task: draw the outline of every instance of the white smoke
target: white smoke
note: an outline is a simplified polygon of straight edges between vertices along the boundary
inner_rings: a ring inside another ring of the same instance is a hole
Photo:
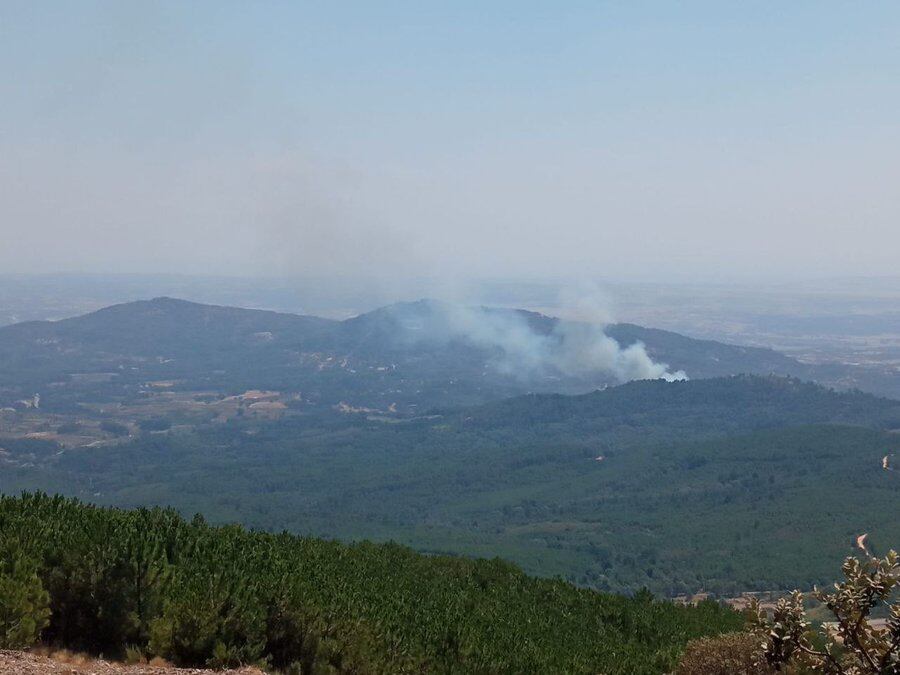
[[[608,373],[612,375],[620,382],[647,379],[663,379],[667,381],[686,380],[688,375],[682,370],[672,372],[668,365],[654,361],[647,352],[644,343],[637,342],[624,348],[614,339],[606,335],[602,325],[570,322],[560,322],[554,330],[552,337],[558,337],[559,341],[557,348],[551,352],[550,362],[566,375],[575,376],[593,372]]]
[[[561,320],[554,323],[549,318],[522,312],[456,305],[440,305],[440,329],[447,339],[463,340],[482,348],[493,350],[497,355],[491,364],[501,372],[524,379],[552,376],[561,376],[588,379],[599,375],[614,379],[620,383],[644,379],[685,380],[688,376],[683,370],[672,371],[667,364],[656,362],[649,355],[644,344],[637,342],[624,348],[604,331],[609,322],[608,314],[587,301],[580,300],[571,313],[579,320]]]

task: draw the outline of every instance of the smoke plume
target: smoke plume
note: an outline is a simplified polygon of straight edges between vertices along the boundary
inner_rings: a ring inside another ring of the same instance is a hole
[[[603,312],[591,312],[589,308],[580,308],[578,314],[587,320],[556,320],[536,313],[447,304],[439,304],[437,321],[428,322],[448,339],[464,341],[495,353],[490,364],[500,372],[526,380],[543,377],[561,377],[584,379],[612,379],[619,383],[644,379],[684,380],[688,378],[684,371],[672,371],[667,364],[655,361],[648,353],[644,344],[637,342],[624,348],[604,331],[609,319]]]

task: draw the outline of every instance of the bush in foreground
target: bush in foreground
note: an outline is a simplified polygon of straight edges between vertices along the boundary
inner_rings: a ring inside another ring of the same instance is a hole
[[[690,642],[687,646],[677,669],[677,675],[765,675],[775,672],[765,662],[762,656],[762,642],[756,634],[745,632],[736,632],[718,636],[698,639]]]
[[[793,665],[832,675],[894,675],[900,673],[900,601],[891,602],[891,598],[900,585],[900,556],[892,550],[884,559],[871,558],[861,563],[857,558],[848,558],[842,568],[846,581],[835,584],[833,592],[816,591],[813,596],[825,605],[836,620],[825,625],[818,636],[811,631],[799,591],[779,601],[771,619],[761,611],[757,602],[751,609],[755,631],[767,637],[764,655],[766,662],[777,671]],[[877,627],[870,622],[871,611],[880,604],[887,604],[890,616],[884,628]],[[822,647],[815,646],[817,641],[823,643]]]
[[[833,614],[834,620],[824,623],[818,632],[812,630],[804,607],[802,594],[798,591],[778,601],[770,618],[754,600],[749,610],[751,620],[748,632],[695,640],[688,644],[677,671],[681,675],[757,675],[765,673],[825,673],[829,675],[900,675],[900,605],[894,593],[900,588],[900,556],[892,550],[884,559],[871,558],[863,562],[849,557],[841,568],[846,580],[835,584],[832,592],[816,590],[812,595]],[[880,605],[887,606],[889,617],[882,627],[871,620],[872,611]]]

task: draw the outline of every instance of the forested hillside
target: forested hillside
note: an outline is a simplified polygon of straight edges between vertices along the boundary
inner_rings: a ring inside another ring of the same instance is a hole
[[[24,647],[39,637],[48,643],[110,655],[139,652],[158,655],[182,665],[224,665],[255,662],[304,674],[331,672],[377,673],[486,672],[660,673],[672,668],[688,639],[740,628],[742,617],[710,602],[691,609],[653,600],[644,593],[630,599],[576,588],[561,581],[533,579],[505,561],[422,556],[395,544],[343,544],[282,534],[252,533],[235,526],[212,528],[198,518],[186,523],[172,510],[111,511],[40,494],[0,500],[0,646]]]
[[[633,427],[679,429],[685,434],[696,435],[814,423],[846,423],[900,430],[900,401],[877,397],[857,391],[839,392],[793,378],[740,376],[679,382],[641,381],[577,396],[535,394],[514,398],[467,409],[454,418],[471,426],[495,429],[526,429],[545,436],[554,436],[562,431],[597,432]]]
[[[423,550],[508,558],[534,574],[561,575],[575,583],[627,593],[643,586],[667,595],[704,590],[725,593],[826,583],[859,534],[868,531],[873,547],[895,546],[900,537],[896,506],[900,493],[900,473],[883,469],[883,458],[900,447],[900,402],[857,393],[838,393],[792,379],[736,377],[673,383],[642,381],[582,396],[531,396],[397,423],[364,413],[307,415],[276,422],[237,420],[192,431],[147,432],[125,444],[63,450],[44,440],[5,442],[0,490],[43,489],[119,506],[172,505],[187,515],[199,511],[215,522],[238,521],[255,527],[353,539],[393,539]]]
[[[83,316],[55,322],[30,322],[0,328],[0,407],[39,391],[46,411],[73,412],[85,401],[132,403],[148,395],[149,382],[166,382],[170,390],[233,394],[249,389],[268,389],[301,396],[306,405],[328,407],[344,400],[353,405],[409,413],[437,405],[468,405],[533,391],[580,393],[618,382],[612,373],[589,366],[563,373],[552,367],[529,372],[492,339],[510,332],[513,344],[526,334],[535,339],[549,338],[545,346],[552,352],[561,338],[551,334],[562,325],[556,318],[513,310],[466,309],[429,301],[396,304],[346,321],[199,304],[166,298],[117,305]],[[694,378],[746,373],[808,376],[807,366],[771,350],[733,346],[630,325],[612,325],[605,330],[624,347],[643,342],[652,358]]]

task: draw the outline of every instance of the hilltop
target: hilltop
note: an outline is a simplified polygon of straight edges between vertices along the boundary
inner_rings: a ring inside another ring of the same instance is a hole
[[[861,424],[883,428],[900,428],[900,402],[857,391],[837,391],[795,378],[772,376],[737,375],[733,376],[679,382],[637,381],[581,395],[531,394],[467,409],[463,415],[468,424],[496,429],[514,427],[548,435],[557,433],[560,427],[586,432],[633,426],[650,427],[657,423],[675,425],[686,433],[701,434],[710,430],[729,431],[816,423]]]
[[[92,400],[131,401],[146,391],[148,382],[171,382],[174,390],[237,393],[250,389],[301,392],[308,404],[330,406],[345,400],[355,406],[409,413],[436,405],[471,405],[534,391],[580,393],[618,383],[609,371],[578,368],[560,373],[554,365],[526,370],[495,334],[488,339],[478,333],[481,323],[493,324],[494,332],[512,331],[517,341],[525,334],[546,339],[543,346],[551,352],[559,347],[561,327],[578,326],[529,311],[473,308],[461,320],[459,307],[432,301],[396,304],[343,321],[249,309],[206,305],[166,298],[115,305],[83,316],[57,321],[30,322],[0,327],[0,408],[39,391],[46,409],[64,411],[89,396]],[[641,342],[651,359],[696,378],[745,373],[809,376],[808,366],[767,349],[734,346],[626,324],[616,324],[604,329],[624,349]]]

